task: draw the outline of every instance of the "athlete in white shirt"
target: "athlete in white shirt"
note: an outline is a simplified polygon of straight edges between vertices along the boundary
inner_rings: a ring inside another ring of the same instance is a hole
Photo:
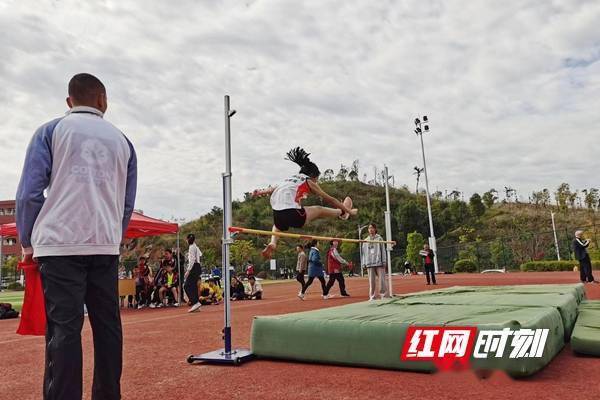
[[[333,218],[338,217],[345,220],[351,215],[357,215],[357,209],[352,209],[352,201],[350,197],[346,197],[342,203],[322,190],[317,182],[320,172],[318,168],[309,158],[310,153],[298,147],[289,151],[286,158],[300,166],[299,173],[287,179],[278,186],[264,190],[256,190],[252,195],[257,196],[271,194],[270,202],[273,210],[274,223],[272,231],[277,232],[287,231],[290,227],[301,228],[311,221],[321,218]],[[300,203],[312,193],[318,196],[336,208],[330,208],[319,206],[311,206],[303,207]],[[272,236],[270,242],[262,252],[263,258],[269,258],[277,245],[277,236]]]
[[[184,288],[189,300],[191,306],[188,312],[194,312],[200,309],[201,305],[199,299],[197,283],[201,275],[201,264],[200,264],[202,253],[195,242],[195,236],[192,234],[188,234],[187,239],[189,245],[188,254],[188,266],[186,270]]]

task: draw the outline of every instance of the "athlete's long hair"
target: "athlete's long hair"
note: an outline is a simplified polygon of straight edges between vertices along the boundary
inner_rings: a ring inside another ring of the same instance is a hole
[[[319,168],[309,158],[310,153],[307,153],[303,148],[297,147],[288,152],[285,159],[289,160],[295,163],[300,166],[300,173],[308,176],[312,178],[319,178],[320,174]]]

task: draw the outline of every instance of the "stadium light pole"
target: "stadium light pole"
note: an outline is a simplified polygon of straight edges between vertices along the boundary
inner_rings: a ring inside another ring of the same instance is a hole
[[[386,233],[386,241],[392,241],[391,218],[390,206],[389,189],[389,179],[390,179],[387,166],[384,166],[385,191],[386,199],[386,210],[384,214]],[[392,246],[389,242],[386,246],[387,258],[388,280],[388,294],[390,297],[393,296],[392,283],[392,267],[391,252]]]
[[[420,138],[423,162],[423,170],[425,178],[426,194],[430,230],[429,245],[435,254],[434,259],[434,267],[435,273],[439,272],[437,252],[437,248],[432,215],[430,195],[428,183],[428,170],[426,164],[423,139],[423,132],[429,132],[429,121],[427,116],[423,116],[422,121],[417,117],[414,122],[416,127],[414,131]]]
[[[556,228],[554,216],[555,215],[553,211],[551,211],[551,215],[553,230],[555,245],[557,256],[558,261],[560,261],[561,260],[559,246],[557,238]]]

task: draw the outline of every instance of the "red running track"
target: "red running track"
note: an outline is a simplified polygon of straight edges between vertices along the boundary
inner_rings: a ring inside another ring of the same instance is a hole
[[[568,344],[549,366],[534,376],[526,379],[513,380],[498,372],[486,379],[479,379],[472,373],[446,373],[430,374],[272,361],[256,360],[238,367],[190,365],[186,361],[186,355],[203,353],[222,347],[221,334],[223,314],[223,305],[203,307],[199,313],[187,314],[186,308],[126,310],[122,313],[124,336],[124,370],[122,380],[123,399],[165,400],[176,399],[303,399],[481,399],[600,399],[600,358],[574,356]],[[41,399],[44,357],[44,341],[42,337],[22,337],[15,334],[18,320],[0,321],[0,400]],[[295,281],[265,285],[265,300],[232,303],[234,346],[249,347],[252,316],[278,314],[316,309],[366,300],[368,283],[364,278],[350,278],[346,281],[352,297],[321,300],[316,284],[310,289],[307,301],[300,301],[296,296],[298,285]],[[440,275],[438,286],[561,283],[578,282],[578,274],[571,272],[550,272],[546,273],[473,274]],[[92,376],[93,354],[89,324],[85,322],[83,335],[84,357],[84,398],[89,399]],[[421,275],[406,278],[394,277],[394,293],[404,293],[429,289]],[[586,285],[587,298],[600,300],[600,285]]]

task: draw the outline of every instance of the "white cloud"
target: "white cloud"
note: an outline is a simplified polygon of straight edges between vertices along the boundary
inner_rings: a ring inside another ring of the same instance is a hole
[[[371,175],[373,167],[388,164],[397,184],[414,185],[413,166],[421,165],[418,138],[412,133],[414,117],[425,112],[430,116],[432,133],[425,138],[431,188],[458,189],[467,193],[511,185],[524,196],[533,189],[553,188],[565,180],[576,188],[597,186],[593,173],[600,165],[595,153],[600,104],[600,4],[596,1],[376,1],[224,1],[218,2],[6,1],[0,2],[0,23],[5,34],[0,37],[0,163],[0,198],[14,197],[27,143],[36,126],[64,112],[67,80],[75,73],[85,71],[96,74],[108,85],[110,106],[107,118],[124,130],[136,146],[140,162],[138,207],[158,217],[195,217],[220,204],[223,161],[223,94],[229,94],[238,113],[232,120],[234,195],[276,182],[295,170],[293,165],[282,158],[291,146],[304,145],[323,170],[360,159],[363,172]]]

